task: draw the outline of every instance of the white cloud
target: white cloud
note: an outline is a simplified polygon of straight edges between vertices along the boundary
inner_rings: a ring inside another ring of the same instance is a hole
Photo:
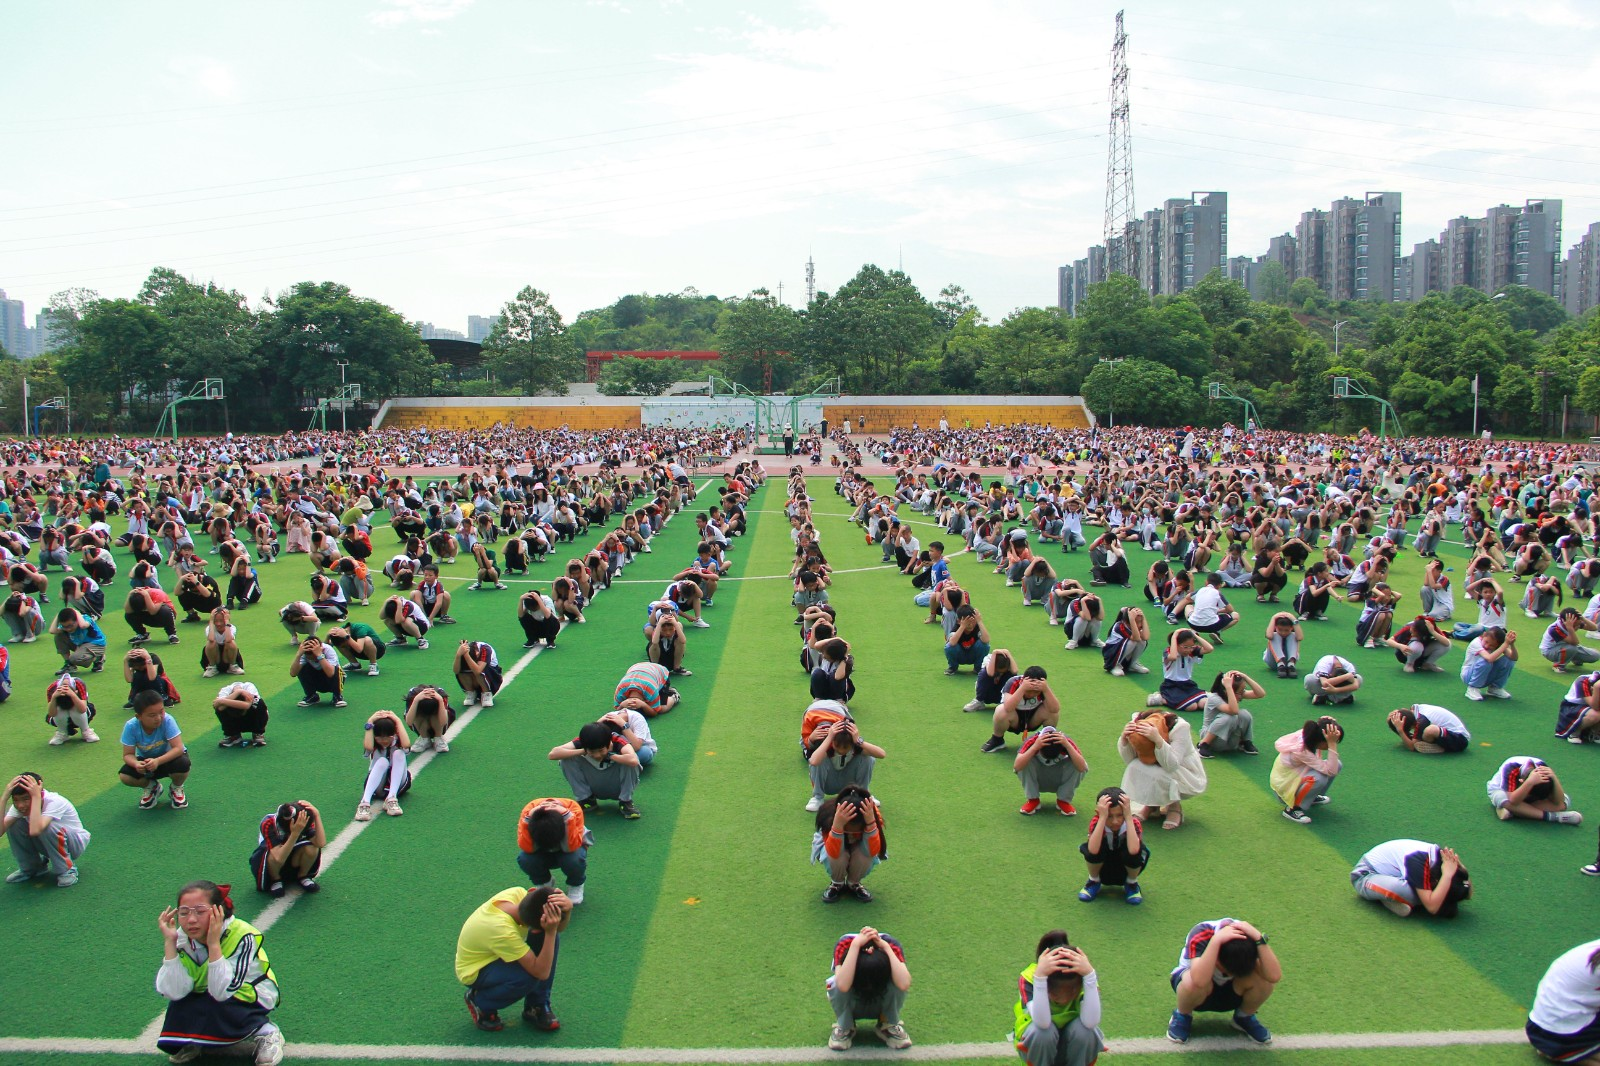
[[[168,71],[187,85],[216,100],[231,101],[236,97],[238,89],[238,79],[232,67],[228,64],[210,57],[187,57],[168,61]]]
[[[375,24],[389,26],[414,22],[429,23],[445,21],[454,18],[471,6],[474,0],[384,0],[384,8],[370,13],[369,18]]]

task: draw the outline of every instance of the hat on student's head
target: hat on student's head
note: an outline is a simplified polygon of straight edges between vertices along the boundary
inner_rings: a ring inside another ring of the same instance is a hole
[[[1013,530],[1009,536],[1012,541],[1018,543],[1025,543],[1027,539],[1027,534],[1025,530],[1017,529],[1019,530]]]
[[[356,501],[356,506],[365,512],[369,513],[374,509],[374,505],[369,497],[363,496]]]

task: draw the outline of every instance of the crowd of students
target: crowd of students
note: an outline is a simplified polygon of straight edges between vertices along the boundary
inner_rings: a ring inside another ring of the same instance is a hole
[[[1090,869],[1080,900],[1091,903],[1111,884],[1129,905],[1143,902],[1141,878],[1150,860],[1144,822],[1158,818],[1167,832],[1184,825],[1185,804],[1205,794],[1207,759],[1258,755],[1248,701],[1267,698],[1268,688],[1241,670],[1222,670],[1207,689],[1196,678],[1202,662],[1243,623],[1248,595],[1271,611],[1261,635],[1263,664],[1279,678],[1300,679],[1313,706],[1349,705],[1365,679],[1323,624],[1334,598],[1361,603],[1354,654],[1387,648],[1404,673],[1443,673],[1439,660],[1460,640],[1469,646],[1460,673],[1466,701],[1505,697],[1518,660],[1515,635],[1504,624],[1506,589],[1523,583],[1522,605],[1529,618],[1549,618],[1540,653],[1558,675],[1600,659],[1582,640],[1600,616],[1599,569],[1588,557],[1600,544],[1588,511],[1592,485],[1587,475],[1558,471],[1537,448],[1440,441],[1427,455],[1405,451],[1410,476],[1390,474],[1399,449],[1376,441],[1247,436],[1197,441],[1194,435],[1139,430],[1132,450],[1099,434],[1032,433],[1025,452],[961,452],[960,443],[987,446],[999,435],[898,433],[882,457],[902,467],[888,489],[848,469],[835,482],[852,520],[915,585],[926,624],[942,624],[946,674],[973,668],[974,696],[965,709],[994,713],[983,753],[1005,752],[1008,732],[1023,738],[1013,766],[1023,789],[1022,815],[1036,815],[1046,791],[1067,816],[1089,767],[1077,740],[1065,734],[1046,664],[1025,664],[993,641],[973,591],[954,580],[947,561],[953,549],[993,564],[993,575],[1065,634],[1065,652],[1096,648],[1109,675],[1144,674],[1151,627],[1139,606],[1108,612],[1097,588],[1134,586],[1131,550],[1154,554],[1141,592],[1171,629],[1160,654],[1161,683],[1117,737],[1122,782],[1099,791],[1082,853]],[[1356,894],[1395,913],[1452,917],[1474,890],[1466,865],[1452,846],[1398,838],[1372,846],[1348,873]],[[1192,987],[1173,972],[1178,1001],[1167,1028],[1172,1041],[1188,1041],[1194,1010],[1231,1010],[1233,1026],[1262,1044],[1272,1037],[1254,1013],[1282,975],[1263,938],[1246,929],[1254,955],[1205,969]],[[1345,727],[1324,713],[1276,740],[1269,782],[1287,820],[1308,825],[1315,809],[1331,802]],[[1487,784],[1489,803],[1498,817],[1581,825],[1560,778],[1540,755],[1506,758]],[[1472,740],[1462,716],[1438,704],[1419,703],[1389,711],[1386,723],[1407,750],[1432,756],[1462,753]],[[1555,716],[1555,734],[1576,744],[1600,738],[1598,671],[1575,680]],[[1389,584],[1389,566],[1408,545],[1427,561],[1418,612],[1397,627],[1391,620],[1403,594]],[[1471,554],[1462,592],[1480,607],[1477,625],[1456,621],[1453,581],[1436,551],[1451,530]],[[1082,576],[1060,576],[1043,554],[1052,545],[1065,557],[1084,551]],[[1003,478],[982,478],[969,461],[1007,466]],[[1019,1035],[1019,1052],[1031,1065],[1055,1060],[1031,1052]],[[920,546],[917,525],[935,527],[942,538]],[[1586,608],[1560,606],[1565,593],[1589,599]],[[1204,944],[1185,950],[1189,960],[1205,955]],[[1211,981],[1234,994],[1210,996]]]
[[[1066,653],[1095,649],[1108,675],[1145,674],[1152,627],[1143,608],[1108,610],[1096,588],[1134,586],[1130,551],[1154,553],[1142,592],[1173,630],[1161,646],[1162,684],[1115,738],[1123,777],[1096,792],[1083,844],[1085,904],[1112,888],[1137,906],[1151,857],[1146,823],[1177,831],[1206,787],[1205,760],[1257,753],[1248,704],[1268,691],[1243,671],[1223,671],[1203,689],[1196,669],[1244,620],[1230,590],[1267,605],[1262,661],[1277,677],[1300,679],[1312,706],[1350,704],[1364,680],[1351,657],[1305,652],[1335,597],[1361,602],[1355,649],[1389,648],[1405,672],[1435,672],[1455,641],[1471,641],[1462,673],[1466,699],[1504,698],[1519,658],[1505,623],[1506,579],[1530,616],[1553,615],[1540,652],[1558,674],[1597,657],[1581,642],[1600,616],[1587,479],[1556,475],[1551,451],[1481,442],[1381,442],[1278,435],[1066,434],[992,426],[983,452],[966,430],[897,434],[884,456],[910,465],[887,493],[851,470],[835,486],[884,559],[909,577],[923,622],[938,627],[946,674],[974,671],[973,711],[989,712],[988,754],[1021,737],[1013,765],[1029,816],[1049,793],[1064,816],[1091,772],[1081,747],[1065,730],[1049,670],[997,648],[971,593],[950,575],[946,540],[979,558],[1066,637]],[[122,609],[135,646],[121,661],[127,696],[119,780],[139,790],[139,807],[186,806],[193,763],[172,708],[180,700],[167,666],[148,646],[154,628],[176,646],[183,622],[203,623],[201,676],[231,675],[213,702],[225,748],[265,745],[270,714],[248,672],[231,614],[260,602],[256,567],[303,553],[311,564],[310,597],[280,610],[304,700],[346,706],[346,679],[455,622],[438,567],[470,559],[476,588],[494,588],[582,536],[600,535],[552,584],[517,598],[526,649],[548,648],[689,498],[673,435],[605,439],[580,455],[604,460],[600,474],[577,476],[575,442],[500,429],[483,440],[426,442],[487,465],[440,484],[354,471],[349,453],[272,476],[247,467],[280,446],[231,440],[184,453],[205,470],[112,478],[107,455],[82,454],[83,474],[5,476],[0,550],[11,589],[3,610],[17,646],[49,634],[63,665],[45,693],[51,745],[98,742],[90,691],[109,656],[102,619],[124,548],[130,588]],[[646,609],[644,655],[612,692],[612,710],[551,750],[573,795],[532,799],[518,814],[518,864],[533,886],[495,893],[463,925],[455,958],[469,1013],[480,1029],[502,1029],[499,1011],[520,1001],[530,1026],[558,1028],[551,1000],[560,938],[585,896],[590,814],[602,799],[637,819],[636,792],[657,752],[650,721],[677,703],[672,678],[687,675],[688,630],[703,627],[761,469],[752,463],[725,477],[720,501],[697,517],[698,552]],[[816,862],[828,871],[823,901],[873,900],[863,882],[888,856],[883,804],[871,790],[873,767],[889,753],[865,738],[850,711],[855,663],[827,594],[834,577],[821,552],[804,478],[793,469],[786,508],[796,548],[791,594],[813,697],[801,725]],[[159,921],[166,949],[156,988],[171,1002],[160,1045],[177,1061],[248,1040],[261,1064],[280,1061],[284,1040],[269,1018],[279,994],[259,931],[234,915],[227,885],[189,882]],[[447,752],[457,707],[491,707],[505,680],[495,648],[463,639],[452,654],[452,685],[422,684],[363,722],[365,773],[354,819],[401,815],[415,753]],[[1283,975],[1267,936],[1247,921],[1222,917],[1191,928],[1171,976],[1176,1002],[1167,1035],[1186,1042],[1195,1012],[1220,1012],[1256,1043],[1272,1040],[1257,1014]],[[1053,929],[1019,977],[1013,1022],[1018,1054],[1032,1066],[1091,1063],[1104,1045],[1097,978],[1085,952]],[[911,982],[902,944],[868,925],[837,942],[827,991],[835,1019],[828,1046],[850,1048],[864,1018],[891,1049],[911,1046],[899,1016]],[[1446,845],[1400,838],[1373,846],[1349,873],[1356,894],[1400,914],[1452,915],[1473,889],[1462,859]],[[19,868],[5,880],[75,884],[90,837],[70,803],[30,770],[11,779],[4,826]],[[1528,1027],[1536,1048],[1565,1062],[1600,1055],[1592,977],[1600,952],[1588,944],[1551,967]],[[258,892],[317,892],[327,825],[316,805],[296,798],[262,818],[249,866]],[[1269,781],[1289,821],[1308,823],[1339,775],[1343,725],[1324,714],[1277,740]],[[1479,609],[1479,624],[1454,623],[1454,589],[1446,568],[1429,566],[1418,614],[1396,629],[1388,566],[1407,543],[1428,558],[1457,524],[1474,554],[1460,592]],[[1558,775],[1540,757],[1512,756],[1488,781],[1496,815],[1578,824]],[[1419,703],[1386,716],[1400,744],[1421,754],[1458,754],[1471,739],[1465,722],[1447,707]],[[1576,677],[1557,714],[1556,734],[1576,744],[1600,737],[1600,671]],[[384,512],[401,550],[380,567],[390,586],[369,625],[351,615],[378,600],[372,538]],[[1003,458],[1009,474],[988,482],[951,460]],[[1085,554],[1084,580],[1058,575],[1043,553]],[[44,621],[51,566],[63,569],[57,618]],[[1288,611],[1276,609],[1295,569],[1303,574]],[[1418,463],[1409,481],[1391,482],[1388,463]],[[937,523],[942,539],[919,544],[916,523]],[[0,682],[9,695],[9,649],[0,646]],[[1182,455],[1228,458],[1228,465],[1185,464]],[[1582,611],[1561,606],[1566,594],[1593,597]],[[117,461],[167,457],[134,446]],[[208,555],[218,555],[227,587],[208,574]]]
[[[327,466],[272,475],[253,472],[239,460],[259,456],[229,441],[203,451],[212,471],[120,479],[88,462],[78,473],[8,474],[0,500],[0,557],[21,606],[10,645],[0,645],[0,700],[10,695],[10,648],[38,641],[53,566],[61,571],[59,611],[48,629],[62,664],[45,691],[49,746],[98,743],[95,699],[108,653],[104,616],[123,548],[131,558],[122,615],[133,636],[121,663],[130,717],[122,729],[119,781],[139,791],[139,808],[187,808],[194,760],[177,717],[179,669],[148,648],[154,629],[178,646],[183,623],[204,623],[196,669],[203,679],[229,675],[212,703],[226,749],[267,745],[270,710],[252,681],[232,614],[260,602],[256,565],[307,556],[311,597],[280,608],[277,619],[294,647],[289,673],[304,691],[299,706],[347,706],[347,678],[378,675],[385,655],[407,647],[427,653],[429,632],[454,623],[439,564],[470,557],[477,571],[471,588],[502,588],[500,563],[519,574],[583,536],[593,538],[546,588],[531,586],[514,607],[529,649],[554,649],[564,623],[584,623],[586,608],[696,495],[675,453],[627,474],[621,464],[634,446],[670,447],[669,443],[618,438],[598,445],[606,458],[598,475],[505,460],[430,484]],[[496,912],[512,924],[523,950],[506,956],[504,924],[478,913],[464,927],[456,965],[479,1027],[499,1029],[498,1002],[512,988],[530,1004],[524,1016],[541,1030],[559,1027],[549,1003],[557,936],[583,898],[584,815],[602,798],[618,800],[624,820],[640,817],[631,793],[657,750],[647,721],[677,703],[670,676],[688,676],[681,614],[702,629],[732,539],[744,530],[743,503],[762,476],[759,467],[742,465],[724,477],[717,504],[697,515],[700,548],[649,609],[645,655],[610,693],[615,709],[551,752],[572,787],[572,800],[534,801],[519,822],[520,866],[536,883]],[[167,950],[155,987],[170,1002],[158,1044],[177,1063],[237,1044],[265,1066],[281,1061],[285,1041],[270,1018],[279,994],[260,931],[235,915],[229,885],[199,880],[185,885],[159,922]],[[368,822],[377,808],[396,818],[413,783],[412,760],[425,751],[446,753],[459,708],[490,707],[506,680],[496,648],[484,640],[461,639],[451,657],[448,682],[416,684],[395,709],[377,708],[364,719],[360,750],[367,766],[352,818]],[[60,889],[77,885],[90,835],[69,799],[45,787],[45,774],[27,770],[9,781],[4,826],[17,868],[5,878],[11,885],[51,876]],[[249,866],[256,890],[270,899],[317,891],[328,830],[325,814],[308,799],[294,799],[261,818]],[[383,568],[394,594],[379,598],[370,566],[376,523],[385,512],[401,549]],[[550,835],[552,809],[575,818],[574,830]],[[536,450],[556,454],[569,443],[558,433]],[[533,985],[485,959],[485,951],[516,967]],[[567,873],[567,893],[548,883],[555,867]],[[211,556],[218,557],[227,587],[208,574]],[[118,515],[128,526],[119,538],[109,524]],[[524,893],[529,921],[516,924]]]

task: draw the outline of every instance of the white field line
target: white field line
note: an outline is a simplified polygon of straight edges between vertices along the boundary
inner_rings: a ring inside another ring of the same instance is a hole
[[[323,850],[321,864],[323,875],[373,822],[352,821]],[[264,934],[305,894],[297,889],[292,889],[284,897],[271,901],[251,923]],[[525,652],[503,676],[500,692],[504,693],[520,675],[546,648],[541,646]],[[478,703],[460,715],[446,734],[446,740],[453,743],[484,709]],[[135,1043],[141,1044],[143,1054],[153,1049],[165,1018],[165,1011],[147,1025]],[[407,768],[413,778],[417,778],[438,754],[432,749],[408,761]],[[696,496],[710,484],[709,479],[696,490]],[[562,630],[567,629],[567,623],[562,622]]]
[[[356,1061],[422,1060],[503,1063],[597,1064],[617,1063],[686,1066],[705,1063],[743,1066],[747,1064],[861,1061],[946,1061],[962,1059],[1012,1059],[1016,1053],[1008,1041],[921,1045],[899,1053],[876,1046],[858,1047],[844,1054],[829,1051],[823,1044],[801,1048],[547,1048],[524,1046],[387,1045],[289,1043],[288,1048],[296,1059],[314,1058]],[[1527,1038],[1520,1029],[1499,1030],[1283,1035],[1273,1040],[1272,1051],[1430,1049],[1457,1046],[1506,1046],[1523,1044]],[[154,1037],[134,1039],[88,1039],[0,1038],[0,1053],[40,1054],[135,1055],[148,1057],[154,1050]],[[1236,1053],[1263,1050],[1243,1036],[1233,1037],[1198,1037],[1181,1046],[1162,1038],[1110,1039],[1108,1053],[1139,1054],[1178,1053]]]

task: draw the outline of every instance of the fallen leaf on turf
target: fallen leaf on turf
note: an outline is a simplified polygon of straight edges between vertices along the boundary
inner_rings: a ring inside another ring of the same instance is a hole
[[[696,906],[702,901],[696,897],[690,897],[683,901],[684,905],[691,906]]]
[[[716,756],[717,752],[713,751],[709,751],[705,753],[708,756]]]

